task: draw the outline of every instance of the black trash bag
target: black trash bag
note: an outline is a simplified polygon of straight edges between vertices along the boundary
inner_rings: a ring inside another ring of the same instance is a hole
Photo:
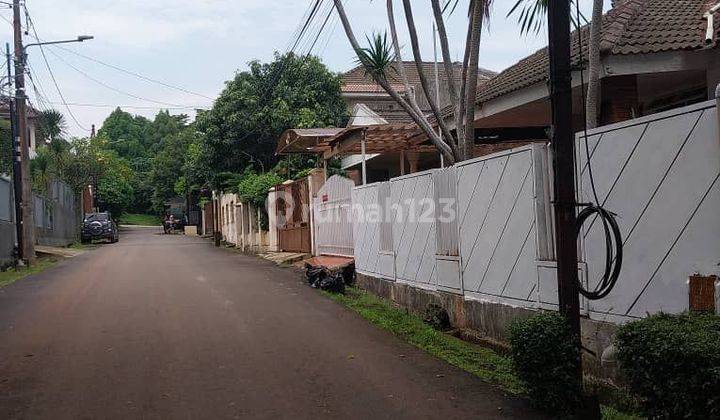
[[[307,282],[308,281],[309,286],[318,287],[314,285],[318,284],[327,274],[323,267],[315,267],[311,265],[306,263],[305,266],[306,271],[305,273]]]
[[[345,280],[341,271],[337,273],[325,275],[323,279],[319,283],[319,289],[333,293],[340,294],[344,294],[345,290]]]
[[[355,264],[351,263],[341,269],[341,273],[343,278],[346,285],[353,285],[355,282],[355,278],[356,274],[355,269]]]

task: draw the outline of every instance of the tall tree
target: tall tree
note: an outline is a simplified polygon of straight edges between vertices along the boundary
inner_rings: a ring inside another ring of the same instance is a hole
[[[42,110],[37,117],[37,133],[42,140],[50,142],[61,137],[65,133],[67,126],[64,115],[60,112],[54,109]]]
[[[600,78],[602,63],[600,45],[602,41],[602,29],[604,0],[593,0],[592,19],[590,23],[590,36],[588,42],[588,82],[586,98],[586,123],[588,128],[596,128],[600,119],[601,87]],[[548,0],[517,0],[507,16],[518,13],[518,21],[521,25],[521,33],[538,32],[542,27],[547,14]],[[578,35],[582,32],[581,24],[582,16],[575,16],[573,22],[578,30]],[[577,3],[572,2],[577,8]]]
[[[460,86],[457,86],[454,68],[450,53],[444,17],[448,10],[453,11],[460,0],[431,0],[435,22],[437,26],[444,66],[446,73],[451,101],[452,118],[448,119],[436,99],[422,65],[423,61],[412,6],[410,0],[402,0],[404,13],[413,56],[416,64],[421,86],[430,106],[433,118],[441,129],[441,135],[434,130],[430,120],[419,107],[412,94],[401,64],[402,60],[394,14],[393,0],[387,0],[387,11],[392,43],[392,50],[382,34],[375,34],[366,49],[360,46],[341,0],[334,0],[335,7],[339,15],[347,37],[360,62],[369,74],[411,117],[429,139],[444,156],[449,164],[471,158],[474,144],[474,115],[478,76],[479,50],[483,25],[489,14],[493,0],[468,0],[468,25],[462,73],[460,79]],[[405,88],[403,94],[396,91],[392,83],[396,70]],[[448,124],[448,120],[454,122],[455,130]],[[392,67],[394,60],[398,64]]]
[[[208,163],[218,172],[228,171],[241,172],[248,166],[253,166],[258,170],[271,168],[276,160],[274,153],[277,139],[283,131],[289,128],[302,128],[338,126],[344,123],[347,110],[341,94],[339,76],[330,72],[318,58],[313,56],[301,57],[290,53],[283,55],[276,54],[271,63],[249,62],[249,70],[240,72],[228,82],[211,110],[197,115],[198,128],[204,135],[206,140]]]
[[[145,137],[150,121],[145,118],[140,116],[136,116],[124,111],[118,107],[105,119],[98,133],[98,137],[107,138],[109,148],[116,151],[123,158],[131,159],[146,156]]]

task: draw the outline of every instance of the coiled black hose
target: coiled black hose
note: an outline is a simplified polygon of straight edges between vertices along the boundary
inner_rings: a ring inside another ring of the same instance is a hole
[[[589,291],[580,281],[580,293],[589,300],[598,300],[603,298],[609,294],[614,287],[619,277],[622,264],[623,254],[623,247],[622,236],[614,214],[604,209],[603,207],[592,204],[588,204],[577,216],[576,231],[576,236],[579,237],[582,233],[582,228],[585,222],[594,215],[602,222],[604,232],[606,253],[605,266],[603,275],[601,279],[593,289]]]
[[[580,10],[579,2],[575,2],[578,26],[577,30],[580,52],[580,71],[583,114],[585,123],[584,128],[584,142],[588,173],[592,192],[596,204],[583,204],[583,210],[577,215],[576,230],[576,241],[582,233],[582,227],[588,219],[594,216],[602,222],[605,240],[606,256],[604,271],[602,278],[592,290],[586,289],[582,282],[579,282],[579,292],[589,300],[599,300],[607,296],[612,290],[618,280],[622,265],[623,253],[623,245],[622,236],[614,214],[603,208],[596,188],[592,169],[590,148],[588,142],[587,111],[586,102],[582,48],[583,44],[582,29],[579,25],[582,16]]]

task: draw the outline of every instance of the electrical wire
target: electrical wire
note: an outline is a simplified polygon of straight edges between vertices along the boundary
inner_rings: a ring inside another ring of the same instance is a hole
[[[120,94],[136,99],[161,105],[165,105],[178,108],[179,107],[188,107],[185,105],[160,101],[143,97],[124,91],[95,78],[84,71],[78,68],[64,59],[52,50],[48,51],[66,65],[90,80],[101,86]]]
[[[65,51],[85,59],[118,71],[135,77],[148,82],[154,83],[189,94],[207,99],[214,100],[215,98],[189,90],[180,86],[170,84],[166,82],[148,77],[134,71],[128,70],[116,65],[104,62],[100,60],[75,51],[69,48],[66,48],[59,45],[52,45],[51,47]]]
[[[618,280],[622,265],[623,255],[623,245],[622,236],[614,213],[607,210],[602,206],[596,187],[591,162],[591,156],[588,138],[587,115],[587,109],[584,76],[583,45],[582,28],[578,26],[578,41],[582,100],[585,154],[587,161],[588,175],[595,203],[586,203],[580,204],[583,208],[577,216],[576,227],[576,240],[580,236],[584,224],[589,218],[594,217],[600,218],[603,226],[606,254],[604,271],[601,279],[592,290],[588,289],[579,281],[579,292],[589,300],[599,300],[607,296],[614,288]],[[576,1],[576,18],[579,23],[581,15],[578,1]]]
[[[192,110],[205,109],[207,108],[202,108],[187,106],[172,107],[160,106],[125,105],[110,104],[92,103],[82,103],[68,102],[67,104],[70,106],[80,107],[109,108],[119,108],[155,110],[176,110]],[[61,104],[56,102],[48,101],[49,104]]]
[[[47,69],[51,77],[52,81],[61,100],[75,124],[76,124],[78,128],[87,132],[90,132],[91,130],[81,124],[67,104],[67,102],[61,90],[50,65],[47,59],[44,49],[42,45],[38,45],[41,52],[42,57]],[[26,5],[24,5],[25,9],[25,13],[29,23],[29,27],[32,28],[33,34],[38,43],[41,42],[36,30],[34,22],[33,22]]]

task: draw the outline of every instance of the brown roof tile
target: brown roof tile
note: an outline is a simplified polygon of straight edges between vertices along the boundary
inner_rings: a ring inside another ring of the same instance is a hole
[[[718,45],[717,36],[714,44],[706,45],[705,40],[706,20],[703,16],[716,0],[627,0],[604,15],[602,49],[604,54],[622,55],[654,53],[666,51],[695,50],[707,48],[716,48]],[[547,80],[549,63],[547,48],[543,48],[500,73],[486,82],[478,93],[477,102],[484,102],[509,93]],[[580,56],[576,30],[573,34],[573,63],[578,64]],[[588,26],[582,29],[584,47],[589,37]],[[583,55],[587,55],[587,48],[583,47]],[[720,11],[715,16],[720,17]],[[715,30],[720,34],[720,28]]]

